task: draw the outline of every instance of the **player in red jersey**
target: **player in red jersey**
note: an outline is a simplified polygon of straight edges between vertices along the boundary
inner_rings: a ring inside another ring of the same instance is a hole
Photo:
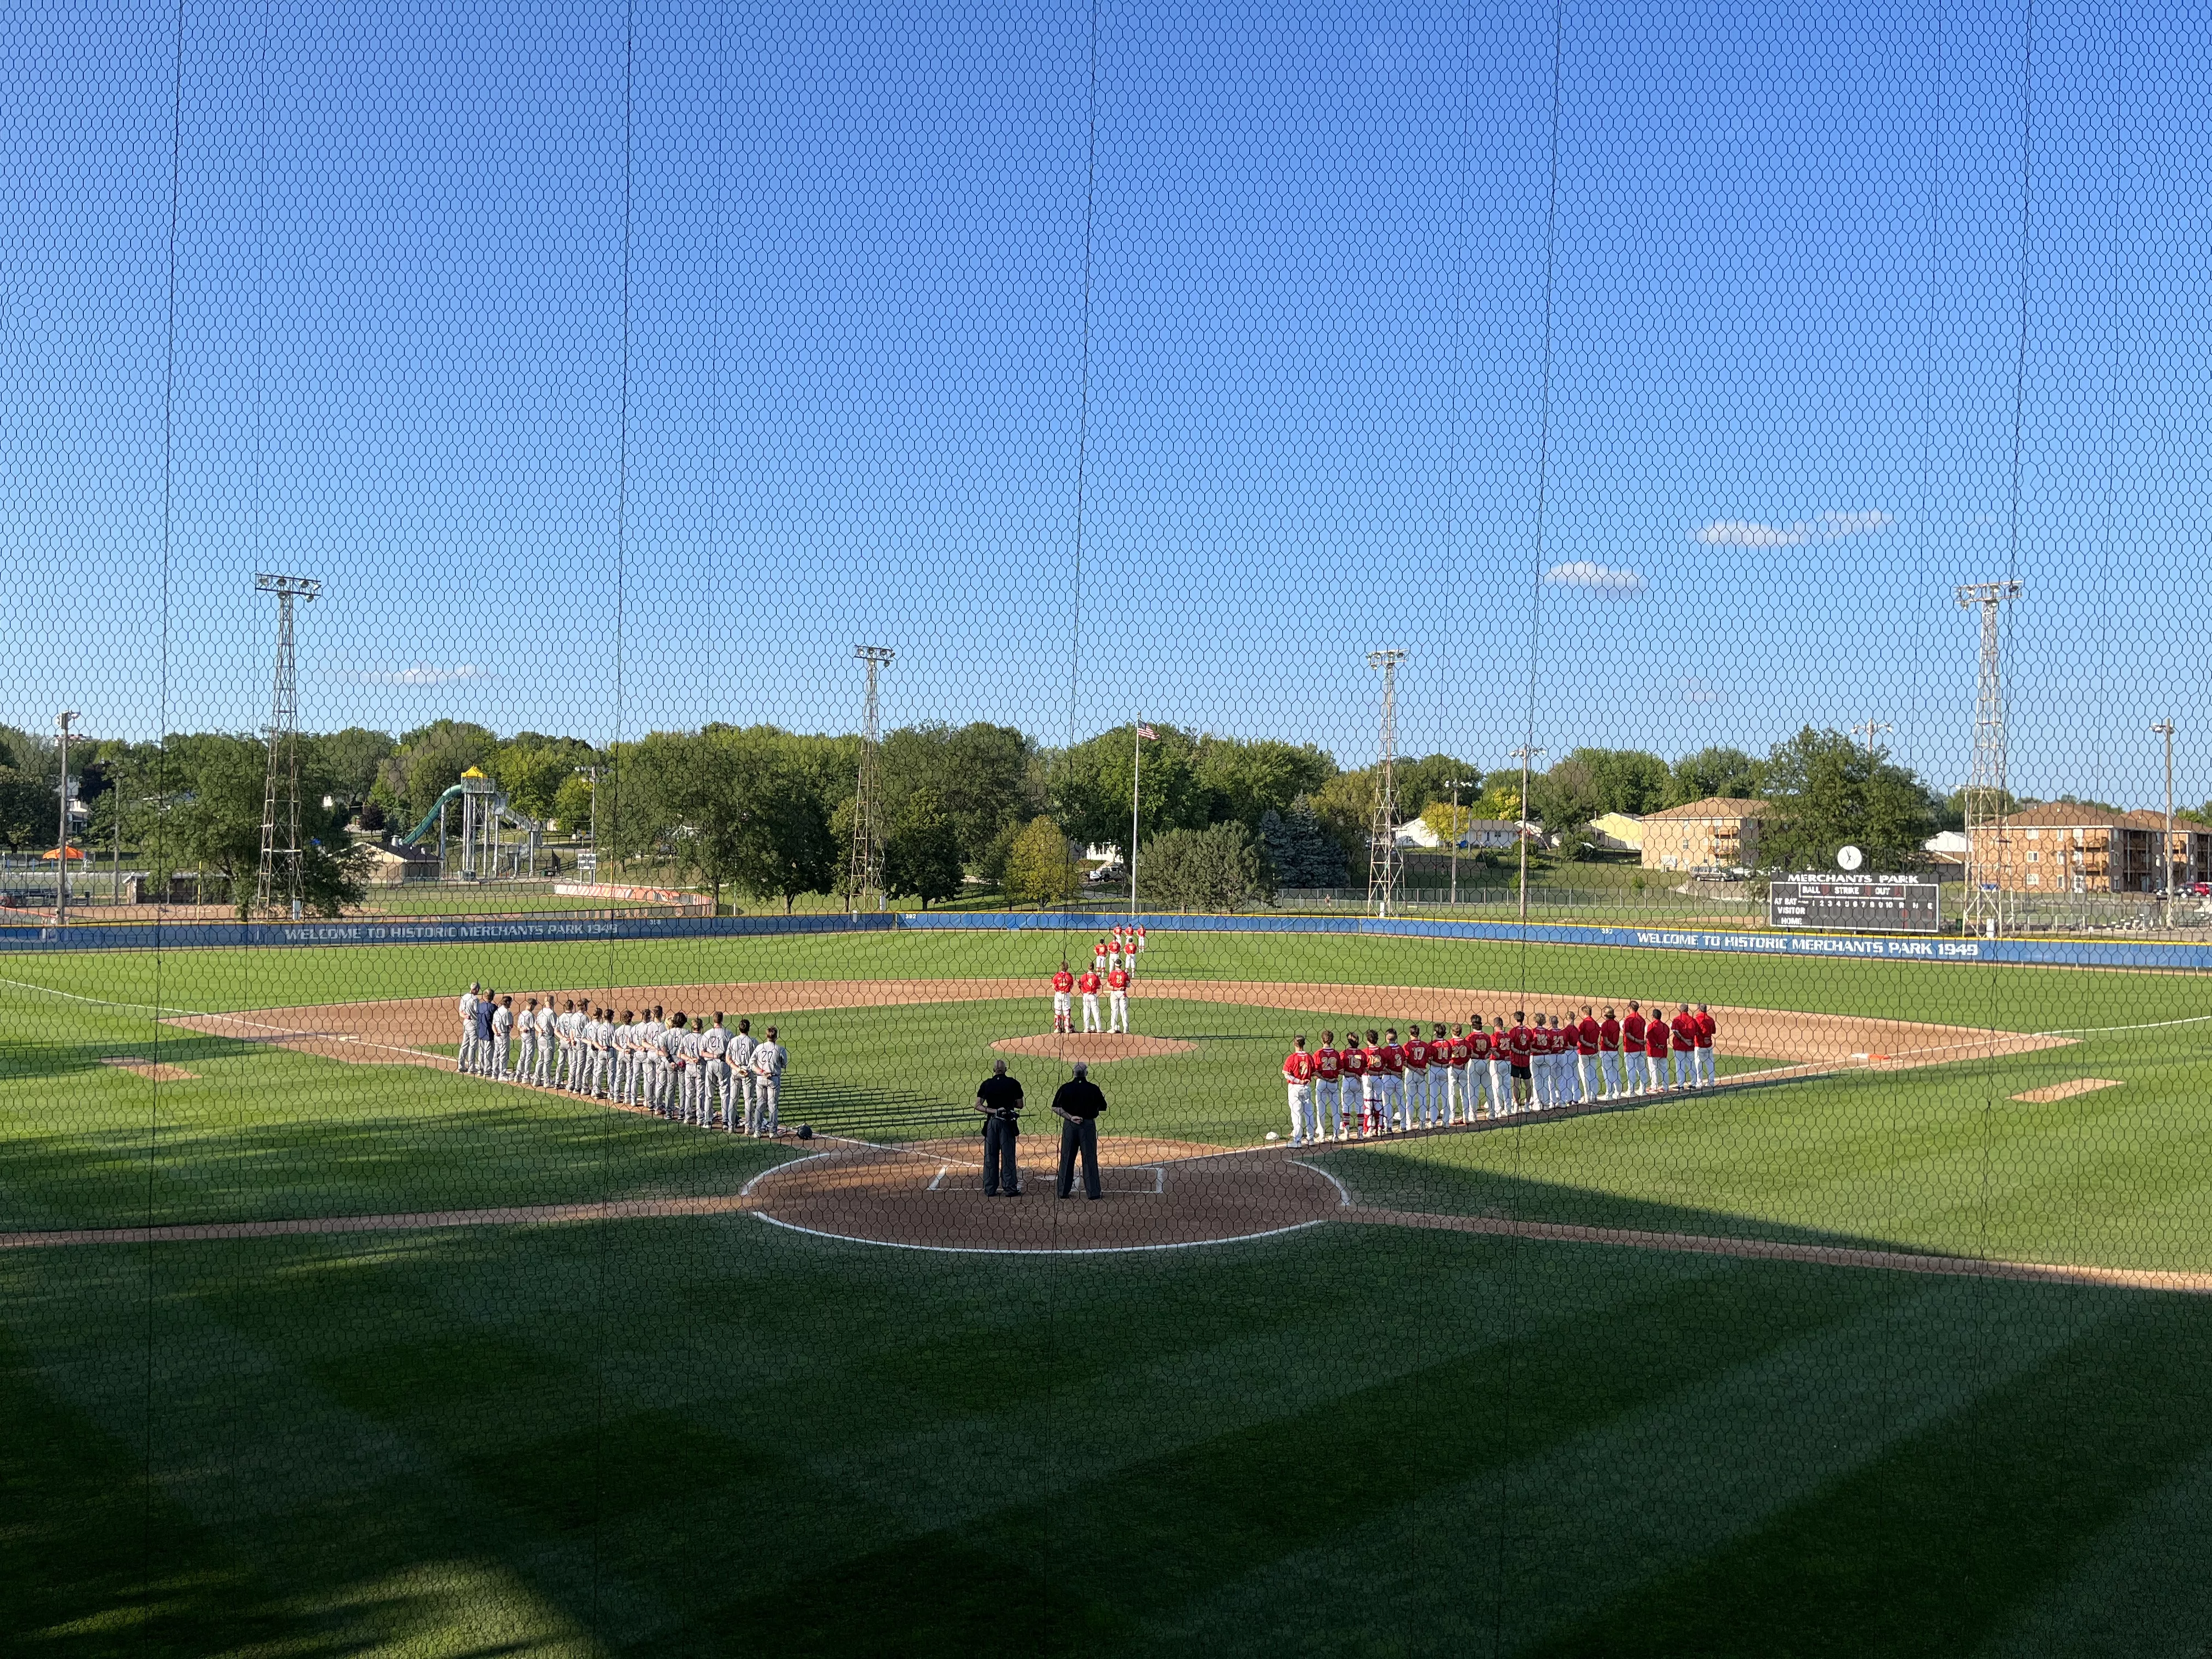
[[[1103,975],[1109,965],[1109,956],[1108,941],[1103,935],[1096,942],[1094,947],[1093,971]]]
[[[1109,1017],[1107,1029],[1109,1033],[1118,1030],[1124,1035],[1129,1032],[1129,991],[1133,976],[1126,967],[1116,967],[1109,969],[1105,981],[1109,994]]]
[[[1632,1097],[1645,1092],[1648,1084],[1648,1074],[1643,1062],[1645,1048],[1646,1022],[1639,1002],[1632,1000],[1628,1005],[1629,1012],[1622,1022],[1627,1080],[1626,1093]]]
[[[1701,1086],[1711,1087],[1716,1085],[1715,1049],[1717,1025],[1706,1004],[1698,1004],[1694,1017],[1698,1032],[1696,1054],[1697,1073]]]
[[[1382,1110],[1384,1096],[1384,1075],[1382,1043],[1377,1030],[1369,1027],[1362,1050],[1364,1062],[1362,1112],[1362,1134],[1370,1136],[1381,1133]]]
[[[1679,1089],[1696,1087],[1695,1055],[1699,1032],[1696,1019],[1687,1005],[1680,1005],[1670,1023],[1671,1043],[1674,1055],[1674,1086]]]
[[[1599,1057],[1601,1051],[1602,1029],[1590,1005],[1585,1005],[1577,1032],[1577,1072],[1580,1085],[1578,1098],[1584,1102],[1599,1098],[1603,1086]]]
[[[1533,1103],[1532,1063],[1534,1052],[1534,1037],[1526,1024],[1525,1012],[1516,1010],[1507,1041],[1512,1098],[1511,1110],[1516,1113],[1528,1108]],[[1493,1034],[1493,1052],[1497,1042]]]
[[[1344,1056],[1334,1046],[1334,1031],[1323,1030],[1320,1047],[1315,1051],[1316,1132],[1340,1141],[1346,1139],[1347,1115],[1344,1110],[1341,1091],[1344,1076]]]
[[[1066,1034],[1072,1030],[1072,997],[1076,980],[1065,959],[1052,980],[1054,1018],[1052,1029],[1054,1034]]]
[[[1306,1050],[1306,1037],[1300,1034],[1295,1040],[1293,1048],[1283,1062],[1282,1072],[1288,1088],[1288,1102],[1291,1124],[1291,1145],[1294,1147],[1305,1146],[1319,1138],[1314,1108],[1314,1084],[1316,1071],[1314,1056]]]
[[[1410,1130],[1418,1124],[1424,1128],[1431,1127],[1428,1093],[1428,1045],[1418,1022],[1410,1025],[1407,1035],[1401,1047],[1404,1072],[1406,1127]]]
[[[1601,1072],[1606,1098],[1618,1097],[1626,1091],[1621,1068],[1622,1026],[1613,1007],[1608,1005],[1601,1024]]]
[[[1667,1086],[1667,1057],[1669,1051],[1669,1028],[1659,1005],[1656,1004],[1645,1026],[1645,1054],[1650,1089],[1654,1092],[1663,1091]]]
[[[1476,1121],[1479,1103],[1484,1097],[1486,1085],[1488,1079],[1492,1043],[1480,1018],[1476,1018],[1464,1039],[1455,1039],[1455,1048],[1464,1055],[1465,1071],[1459,1079],[1465,1121],[1470,1125]],[[1497,1115],[1494,1100],[1489,1115]]]
[[[1404,1121],[1404,1054],[1395,1027],[1385,1030],[1383,1042],[1379,1051],[1382,1099],[1382,1120],[1386,1134],[1405,1127]]]
[[[1101,1026],[1098,995],[1103,983],[1101,974],[1095,969],[1082,974],[1078,982],[1078,988],[1082,999],[1083,1011],[1083,1030],[1085,1034],[1100,1031]]]

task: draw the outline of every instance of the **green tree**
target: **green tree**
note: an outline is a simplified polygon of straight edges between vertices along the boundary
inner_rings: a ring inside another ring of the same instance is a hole
[[[612,757],[617,802],[602,802],[601,833],[624,853],[658,852],[672,858],[680,871],[708,884],[719,903],[721,886],[731,884],[754,898],[782,898],[787,913],[799,894],[832,891],[837,867],[827,812],[812,787],[805,760],[786,734],[770,728],[738,729],[719,726],[697,733],[656,732]]]
[[[933,790],[923,789],[913,792],[893,816],[885,836],[883,855],[883,878],[885,891],[893,896],[915,896],[927,907],[932,901],[941,902],[957,896],[962,890],[963,865],[956,823]]]
[[[383,763],[397,753],[397,741],[386,732],[356,726],[305,739],[305,746],[313,757],[313,765],[336,796],[356,805],[366,799],[374,789]]]
[[[1876,871],[1915,868],[1924,858],[1921,844],[1933,832],[1934,805],[1925,789],[1910,771],[1888,763],[1882,750],[1869,757],[1867,750],[1841,732],[1806,728],[1771,750],[1764,777],[1774,809],[1761,823],[1759,839],[1761,862],[1781,870],[1828,867],[1838,848],[1848,842],[1860,846]]]
[[[1168,830],[1145,845],[1138,865],[1138,882],[1146,903],[1179,911],[1231,913],[1273,902],[1276,890],[1275,876],[1258,840],[1243,823],[1228,820],[1203,829]]]
[[[464,772],[472,767],[489,771],[498,749],[497,738],[488,729],[471,723],[441,720],[403,735],[397,750],[380,764],[376,788],[387,808],[397,808],[409,832],[428,814],[444,791],[459,782]]]
[[[0,846],[15,852],[52,844],[58,826],[58,801],[50,785],[9,765],[0,765]]]
[[[1204,794],[1207,822],[1237,821],[1255,829],[1268,812],[1285,813],[1297,798],[1309,795],[1337,774],[1332,757],[1311,744],[1297,745],[1274,740],[1243,740],[1210,736],[1199,741],[1192,756],[1192,771]]]
[[[1328,889],[1342,885],[1346,872],[1344,853],[1335,839],[1323,829],[1308,797],[1299,796],[1285,814],[1270,811],[1261,819],[1260,841],[1280,885],[1299,889]],[[1449,815],[1449,805],[1431,810]]]
[[[1134,737],[1132,727],[1124,725],[1072,746],[1050,758],[1047,799],[1052,815],[1070,838],[1083,845],[1125,844],[1130,837]],[[1211,796],[1194,769],[1195,744],[1176,728],[1163,724],[1153,726],[1158,738],[1144,741],[1138,839],[1141,842],[1170,827],[1200,827],[1208,821]]]
[[[932,725],[900,728],[884,737],[879,766],[884,809],[894,818],[910,796],[923,790],[932,793],[951,824],[963,863],[980,866],[1004,830],[1025,823],[1037,803],[1028,793],[1033,744],[1017,729],[979,722],[959,727]]]
[[[556,789],[550,815],[558,822],[562,833],[574,836],[589,836],[592,823],[593,786],[590,777],[572,773]]]
[[[1066,834],[1053,818],[1039,815],[1018,834],[1009,848],[1002,879],[1003,889],[1010,903],[1033,902],[1042,907],[1067,902],[1076,890],[1075,862]]]
[[[1712,797],[1756,798],[1764,793],[1766,764],[1736,749],[1712,746],[1679,759],[1674,764],[1667,805],[1682,805]]]

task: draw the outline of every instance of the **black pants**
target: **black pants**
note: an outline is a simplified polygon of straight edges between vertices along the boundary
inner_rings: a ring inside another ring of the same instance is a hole
[[[987,1195],[995,1195],[1002,1188],[1009,1194],[1018,1194],[1021,1186],[1017,1158],[1018,1124],[1015,1120],[994,1115],[986,1118],[984,1126],[985,1164],[984,1189]]]
[[[1070,1196],[1079,1150],[1081,1156],[1085,1188],[1088,1199],[1097,1200],[1101,1195],[1095,1120],[1070,1119],[1063,1121],[1059,1166],[1058,1193],[1062,1199]]]

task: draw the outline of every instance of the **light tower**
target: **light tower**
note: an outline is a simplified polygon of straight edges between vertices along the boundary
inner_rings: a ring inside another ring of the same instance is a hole
[[[296,916],[300,907],[300,816],[295,600],[313,601],[323,586],[319,580],[291,575],[256,574],[256,590],[277,596],[278,629],[270,725],[267,729],[268,757],[255,909],[264,913],[274,902],[276,868],[279,856],[278,797],[281,779],[287,798],[283,849],[289,913]]]
[[[1379,649],[1367,654],[1367,666],[1382,669],[1383,678],[1378,770],[1370,831],[1370,861],[1368,901],[1377,917],[1387,917],[1401,870],[1395,842],[1395,696],[1397,666],[1407,653],[1404,649]]]
[[[882,848],[877,794],[878,750],[879,743],[878,675],[881,666],[895,659],[895,652],[888,647],[856,646],[854,654],[866,664],[866,701],[854,820],[848,909],[856,913],[860,908],[866,891],[877,890],[880,905]]]
[[[2008,580],[1959,586],[1955,594],[1960,608],[1980,610],[1980,645],[1972,764],[1964,805],[1967,841],[1966,900],[1961,925],[1965,931],[2003,931],[2005,865],[1998,844],[2006,812],[2006,715],[2000,663],[2001,605],[2022,592],[2021,581]]]

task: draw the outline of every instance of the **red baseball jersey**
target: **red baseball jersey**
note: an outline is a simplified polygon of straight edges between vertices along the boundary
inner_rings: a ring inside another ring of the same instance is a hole
[[[1342,1074],[1344,1056],[1332,1046],[1325,1045],[1314,1053],[1316,1073],[1323,1080],[1334,1080]]]
[[[1632,1012],[1623,1023],[1623,1030],[1627,1046],[1632,1048],[1641,1048],[1644,1044],[1647,1023],[1640,1012]]]
[[[1126,969],[1116,968],[1109,972],[1106,981],[1108,987],[1114,991],[1126,991],[1131,981],[1130,975]]]
[[[1100,976],[1094,971],[1086,970],[1081,976],[1079,981],[1079,988],[1085,995],[1096,994],[1100,988],[1101,983]]]
[[[1686,1012],[1675,1015],[1671,1022],[1673,1047],[1676,1052],[1686,1052],[1698,1046],[1698,1030],[1694,1017]]]
[[[1534,1050],[1534,1040],[1529,1030],[1523,1024],[1516,1024],[1510,1030],[1508,1038],[1510,1057],[1516,1065],[1525,1065]]]
[[[1382,1058],[1383,1051],[1379,1045],[1368,1045],[1362,1049],[1365,1072],[1370,1075],[1380,1075],[1385,1069]]]
[[[1455,1063],[1462,1064],[1487,1060],[1492,1047],[1488,1035],[1477,1030],[1462,1042],[1455,1042]]]
[[[1698,1035],[1698,1048],[1712,1048],[1717,1032],[1717,1022],[1708,1011],[1700,1010],[1692,1016],[1697,1024]]]
[[[1064,969],[1054,974],[1052,983],[1054,993],[1064,994],[1073,991],[1075,982],[1074,976],[1070,971]]]
[[[1379,1060],[1382,1071],[1389,1075],[1402,1075],[1405,1065],[1404,1051],[1400,1044],[1384,1043],[1379,1052]]]
[[[1609,1051],[1618,1051],[1621,1046],[1622,1027],[1618,1018],[1608,1016],[1601,1025],[1601,1048]]]
[[[1445,1037],[1439,1035],[1431,1038],[1429,1044],[1429,1063],[1431,1068],[1450,1065],[1450,1044]]]
[[[1364,1073],[1369,1069],[1368,1052],[1355,1043],[1342,1051],[1342,1060],[1346,1075],[1356,1077]]]
[[[1283,1074],[1289,1082],[1295,1085],[1303,1085],[1311,1081],[1315,1074],[1315,1056],[1304,1049],[1294,1049],[1286,1057],[1283,1065]]]
[[[1448,1048],[1448,1064],[1455,1067],[1463,1067],[1468,1064],[1473,1052],[1472,1040],[1463,1035],[1450,1039]],[[1487,1047],[1486,1040],[1482,1040],[1481,1047],[1486,1051]]]
[[[1655,1018],[1647,1022],[1645,1035],[1645,1053],[1651,1057],[1664,1057],[1668,1048],[1668,1027],[1662,1018]]]
[[[1425,1069],[1428,1063],[1428,1045],[1425,1040],[1416,1035],[1408,1037],[1401,1048],[1404,1065],[1410,1069]]]
[[[1580,1024],[1578,1034],[1580,1052],[1587,1056],[1599,1053],[1602,1035],[1602,1030],[1598,1021],[1593,1017],[1586,1016]]]

